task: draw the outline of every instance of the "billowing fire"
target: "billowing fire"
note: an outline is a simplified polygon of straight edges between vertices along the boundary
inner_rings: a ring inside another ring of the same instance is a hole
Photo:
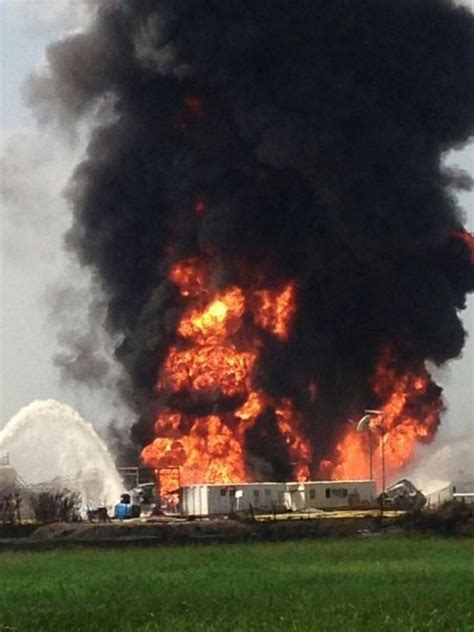
[[[287,340],[289,333],[289,326],[293,317],[296,308],[295,299],[295,286],[289,283],[278,292],[274,292],[269,290],[256,291],[255,294],[256,299],[254,311],[255,319],[258,325],[272,333],[282,340]]]
[[[432,439],[439,423],[439,417],[443,404],[440,394],[441,390],[432,383],[429,374],[424,365],[417,371],[399,373],[394,367],[392,350],[385,348],[374,373],[372,389],[380,404],[379,413],[374,413],[367,432],[358,432],[354,423],[348,423],[345,433],[337,445],[333,459],[323,461],[319,472],[323,477],[337,479],[369,478],[370,472],[370,462],[372,457],[373,476],[380,484],[382,476],[382,450],[385,463],[385,470],[387,479],[398,472],[410,459],[413,455],[416,442],[426,442]]]
[[[207,482],[238,483],[254,478],[255,473],[249,471],[245,450],[246,433],[254,426],[265,411],[271,411],[281,440],[286,449],[294,480],[304,481],[316,476],[335,479],[368,478],[370,451],[374,477],[380,481],[383,443],[387,477],[396,472],[412,457],[416,442],[430,440],[436,430],[442,405],[440,390],[432,384],[429,374],[423,364],[417,371],[401,372],[397,371],[395,354],[389,347],[384,350],[374,372],[371,386],[374,399],[379,403],[380,413],[372,416],[370,433],[359,433],[351,422],[332,451],[332,456],[314,464],[312,445],[308,432],[307,416],[298,411],[291,397],[274,398],[254,386],[254,376],[263,342],[261,336],[270,334],[282,343],[288,340],[297,306],[297,287],[290,281],[280,287],[248,290],[233,285],[222,289],[212,288],[209,270],[212,262],[189,258],[170,266],[169,279],[178,289],[183,301],[183,311],[177,326],[175,342],[169,348],[155,388],[169,404],[156,419],[154,427],[156,439],[141,452],[145,464],[154,468],[177,468],[161,475],[162,492],[166,494],[179,485]],[[313,378],[306,388],[313,403],[318,395],[318,384]]]
[[[158,416],[154,427],[156,439],[142,451],[144,463],[155,468],[179,468],[179,483],[184,484],[207,482],[241,482],[249,479],[244,450],[245,435],[267,408],[272,410],[276,420],[276,426],[287,448],[296,480],[304,480],[309,477],[312,452],[301,418],[288,398],[275,399],[253,387],[253,375],[260,351],[259,333],[266,332],[283,342],[288,338],[296,306],[296,285],[290,282],[278,288],[247,291],[233,285],[220,291],[210,288],[208,271],[205,262],[194,259],[182,261],[171,267],[169,278],[179,289],[185,305],[177,330],[176,343],[170,347],[162,367],[157,386],[158,391],[171,397],[179,408],[189,407],[189,402],[212,410],[211,414],[201,416],[166,409]],[[176,486],[176,476],[168,475],[161,479],[163,494]],[[225,412],[216,412],[223,407]]]
[[[288,447],[288,452],[293,467],[294,479],[301,482],[310,479],[310,466],[312,458],[312,451],[310,442],[307,440],[301,426],[301,419],[298,413],[295,411],[291,400],[284,397],[276,409],[277,423],[279,429]]]

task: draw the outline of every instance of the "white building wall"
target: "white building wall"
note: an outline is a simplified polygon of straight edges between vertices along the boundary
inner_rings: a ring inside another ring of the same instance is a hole
[[[441,505],[446,502],[454,500],[455,498],[454,494],[473,493],[474,491],[474,481],[457,481],[426,495],[428,507],[436,507]],[[471,502],[468,496],[465,501]]]
[[[226,514],[234,511],[249,510],[251,504],[255,510],[266,509],[270,511],[274,505],[282,502],[283,498],[283,494],[286,488],[286,483],[247,483],[249,484],[223,485],[208,485],[209,511],[212,514]]]
[[[209,515],[226,515],[234,511],[249,510],[250,505],[256,510],[271,512],[275,508],[297,511],[310,508],[326,509],[343,507],[360,506],[374,503],[376,496],[375,481],[313,481],[304,483],[290,482],[265,482],[228,485],[211,484],[183,487],[181,493],[181,510],[184,515],[204,516]]]
[[[184,515],[197,516],[204,516],[209,514],[208,495],[208,485],[193,485],[193,486],[182,487],[181,496],[182,512]]]
[[[323,509],[328,508],[351,507],[351,506],[358,507],[373,504],[376,498],[376,486],[375,481],[367,480],[362,481],[312,481],[304,483],[305,495],[305,507]]]
[[[306,506],[306,501],[305,488],[303,483],[287,483],[285,493],[284,508],[288,510],[296,511],[303,510]]]

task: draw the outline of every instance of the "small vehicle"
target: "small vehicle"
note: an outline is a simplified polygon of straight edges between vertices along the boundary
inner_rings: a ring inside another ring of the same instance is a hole
[[[387,488],[385,491],[383,500],[385,508],[391,508],[399,510],[418,511],[422,509],[426,503],[426,498],[423,493],[418,490],[408,479],[401,479],[401,480]],[[381,496],[379,496],[379,504],[381,500]]]

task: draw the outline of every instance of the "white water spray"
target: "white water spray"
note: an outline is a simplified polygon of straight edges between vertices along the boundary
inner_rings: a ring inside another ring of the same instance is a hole
[[[11,464],[27,484],[47,483],[56,480],[65,487],[80,493],[84,505],[95,506],[101,504],[110,505],[117,502],[123,490],[123,485],[110,453],[89,422],[85,421],[75,410],[54,400],[36,401],[23,408],[11,419],[0,433],[0,455],[8,454]]]

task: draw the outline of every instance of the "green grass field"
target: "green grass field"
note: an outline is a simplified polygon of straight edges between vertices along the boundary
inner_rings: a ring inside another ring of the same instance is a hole
[[[83,549],[49,552],[0,554],[0,631],[80,630],[161,631],[274,631],[443,630],[453,632],[474,630],[474,541],[454,539],[389,539],[376,538],[286,543],[113,550]]]

